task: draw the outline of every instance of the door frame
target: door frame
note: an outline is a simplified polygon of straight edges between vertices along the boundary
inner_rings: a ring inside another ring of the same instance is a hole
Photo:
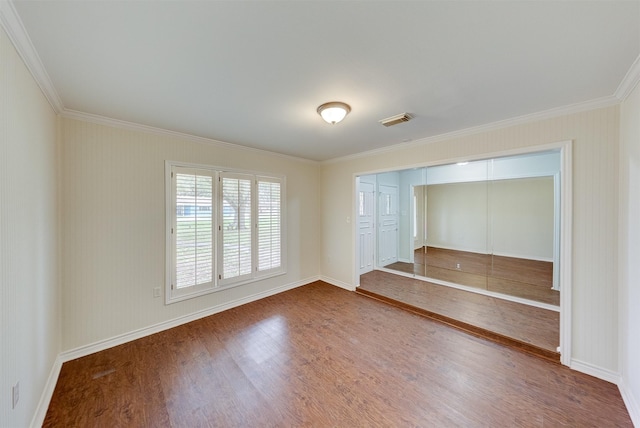
[[[572,344],[572,225],[572,202],[573,198],[572,169],[572,139],[557,142],[501,151],[484,153],[466,157],[445,158],[441,159],[377,170],[372,170],[357,172],[352,175],[352,213],[357,214],[357,180],[359,176],[441,165],[460,162],[480,160],[491,158],[533,153],[554,150],[560,150],[560,172],[559,176],[560,202],[559,259],[560,260],[559,275],[561,292],[560,297],[560,345],[558,349],[561,355],[560,363],[567,366],[571,366]],[[360,285],[357,250],[353,250],[355,257],[352,261],[352,284]],[[352,225],[352,248],[357,248],[357,226],[355,221]]]

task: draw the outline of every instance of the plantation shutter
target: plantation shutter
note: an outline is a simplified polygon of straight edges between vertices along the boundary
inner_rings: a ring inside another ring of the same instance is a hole
[[[281,185],[280,180],[261,177],[259,177],[257,182],[258,192],[257,208],[258,214],[257,239],[258,271],[261,272],[281,267],[281,202],[282,198],[281,191]]]
[[[173,233],[175,264],[174,286],[178,289],[182,289],[206,284],[211,285],[213,278],[213,178],[211,172],[175,167],[173,171],[173,177],[175,188],[175,212]]]
[[[236,281],[245,276],[250,277],[252,273],[253,250],[252,245],[253,238],[252,189],[253,176],[244,174],[220,173],[221,184],[220,188],[222,205],[221,210],[221,217],[222,221],[220,226],[221,242],[220,256],[221,260],[221,268],[220,277],[221,283],[232,278]]]
[[[166,212],[166,300],[167,304],[203,295],[220,290],[286,273],[286,244],[283,223],[285,219],[285,177],[256,175],[248,172],[221,171],[201,165],[180,164],[166,160],[165,165]]]

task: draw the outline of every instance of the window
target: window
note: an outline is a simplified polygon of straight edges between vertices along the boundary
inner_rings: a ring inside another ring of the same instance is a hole
[[[254,228],[252,201],[253,193],[252,189],[253,177],[245,174],[221,174],[220,198],[222,202],[221,214],[222,224],[220,231],[220,262],[221,270],[219,277],[221,283],[227,283],[252,276],[253,268],[252,260]]]
[[[268,177],[258,177],[258,196],[257,200],[258,224],[257,231],[258,271],[264,273],[280,268],[281,263],[282,242],[280,238],[281,234],[282,218],[281,207],[282,205],[281,186],[280,182]]]
[[[213,284],[213,228],[211,210],[213,203],[213,176],[210,171],[176,167],[173,172],[172,188],[173,212],[171,230],[173,236],[171,253],[173,262],[172,277],[173,295],[177,296],[209,289]],[[209,208],[203,211],[199,208]]]
[[[284,273],[283,210],[284,178],[228,171],[201,166],[183,165],[167,161],[166,165],[167,211],[167,303],[186,299],[270,276]]]

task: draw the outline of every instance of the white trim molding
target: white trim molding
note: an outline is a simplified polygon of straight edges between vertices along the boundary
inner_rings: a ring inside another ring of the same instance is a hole
[[[31,428],[42,427],[52,397],[60,374],[63,362],[59,354],[53,365],[39,401],[32,419],[30,425]]]
[[[62,117],[70,119],[111,127],[133,131],[148,133],[162,137],[167,137],[185,140],[191,142],[210,145],[225,149],[229,149],[252,152],[258,154],[278,157],[290,160],[312,164],[319,164],[318,161],[308,159],[256,148],[235,144],[166,129],[127,121],[108,117],[64,108],[59,114]]]
[[[320,276],[319,279],[320,280],[329,284],[337,287],[342,288],[348,291],[354,291],[356,290],[356,286],[351,284],[346,283],[342,281],[332,278],[324,276]]]
[[[633,424],[637,427],[640,427],[640,406],[624,381],[624,377],[621,377],[618,387],[624,402]]]
[[[0,0],[0,23],[4,29],[19,55],[53,109],[58,115],[62,112],[64,107],[61,99],[50,78],[14,6],[12,1],[4,0]]]
[[[160,332],[209,316],[249,303],[299,287],[317,281],[319,277],[311,277],[268,290],[212,307],[146,327],[142,328],[107,339],[73,349],[62,352],[60,356],[63,363],[78,358],[82,357],[151,335]]]
[[[494,292],[479,288],[459,284],[451,282],[404,272],[394,270],[383,267],[377,267],[375,270],[430,283],[431,284],[439,285],[489,297],[496,298],[502,300],[526,305],[555,312],[560,312],[560,307],[558,306],[531,300]]]
[[[320,162],[322,164],[331,164],[374,156],[406,148],[414,148],[429,144],[452,139],[456,139],[515,126],[577,113],[609,107],[620,104],[620,99],[612,95],[571,105],[554,108],[548,110],[520,116],[460,130],[420,139],[406,143],[401,143],[363,152],[327,160]]]
[[[569,366],[572,360],[572,297],[573,281],[572,268],[573,252],[572,248],[573,236],[573,191],[572,150],[573,144],[571,140],[560,143],[561,153],[560,186],[560,241],[559,246],[560,252],[559,256],[560,266],[559,278],[560,296],[560,336],[561,364]]]
[[[640,54],[634,62],[621,82],[615,92],[615,97],[619,99],[620,101],[624,101],[631,93],[634,89],[640,80]]]
[[[570,369],[575,370],[588,375],[598,378],[617,385],[620,383],[620,375],[613,371],[599,367],[595,365],[575,359],[572,359],[570,365],[569,364]]]
[[[97,342],[59,353],[53,365],[30,424],[30,427],[38,427],[42,426],[60,374],[62,365],[66,362],[79,358],[166,330],[239,306],[315,282],[320,277],[311,277],[239,299],[173,319]]]

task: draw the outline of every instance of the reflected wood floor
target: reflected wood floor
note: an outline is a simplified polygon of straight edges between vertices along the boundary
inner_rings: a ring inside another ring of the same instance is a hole
[[[428,317],[433,314],[442,316],[447,323],[456,326],[456,321],[460,321],[463,330],[506,344],[522,348],[522,345],[530,344],[540,349],[526,347],[525,351],[535,353],[541,356],[559,361],[559,356],[556,352],[559,342],[559,312],[534,307],[431,283],[424,281],[380,271],[372,271],[361,276],[358,291],[376,297],[380,297],[388,303],[402,303],[402,307],[409,309],[416,308]],[[506,342],[499,337],[490,336],[492,332],[504,337],[514,339],[522,344],[512,341]]]
[[[396,426],[469,427],[531,426],[632,427],[631,421],[615,385],[470,335],[380,302],[321,282],[317,282],[100,352],[64,364],[44,423],[46,427],[156,427]]]
[[[414,251],[414,263],[398,262],[385,266],[387,268],[417,275],[455,283],[559,306],[560,295],[558,290],[552,290],[553,276],[553,263],[547,262],[451,250],[432,247],[426,247]]]

